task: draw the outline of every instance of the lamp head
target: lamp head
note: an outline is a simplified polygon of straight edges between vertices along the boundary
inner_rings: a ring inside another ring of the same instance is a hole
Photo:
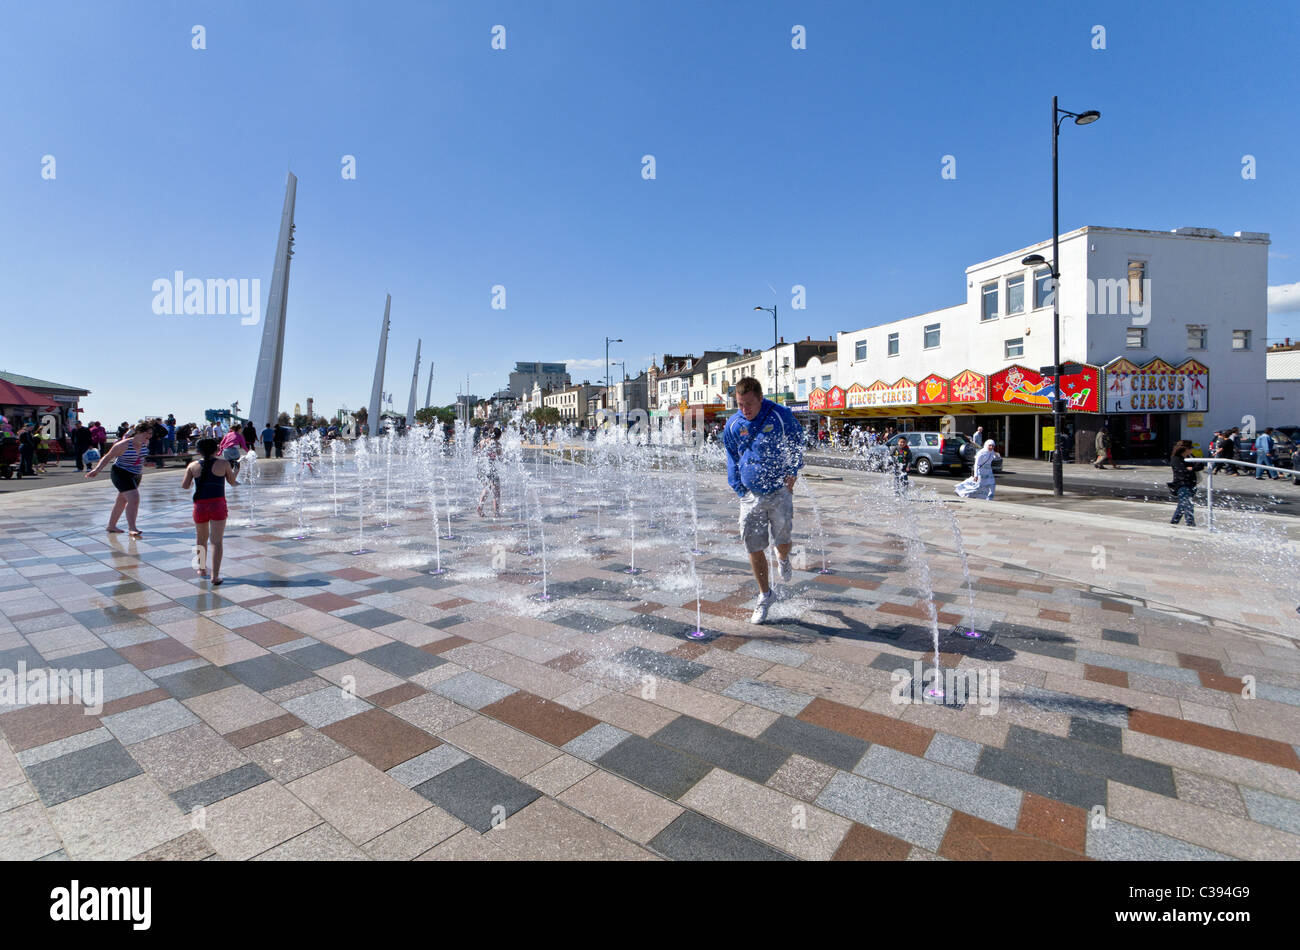
[[[1022,259],[1022,265],[1031,266],[1043,265],[1047,263],[1046,259],[1040,254],[1032,254]]]
[[[1100,118],[1100,112],[1096,110],[1090,110],[1075,116],[1075,125],[1086,125],[1096,121]]]

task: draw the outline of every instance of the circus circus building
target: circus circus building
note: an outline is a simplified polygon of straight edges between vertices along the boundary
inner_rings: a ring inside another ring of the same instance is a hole
[[[966,300],[954,306],[838,335],[836,384],[809,393],[809,410],[840,425],[893,426],[900,430],[954,431],[971,437],[979,426],[1005,456],[1045,459],[1059,434],[1071,461],[1093,461],[1096,432],[1108,429],[1116,459],[1167,459],[1175,441],[1186,438],[1203,448],[1214,432],[1252,418],[1258,427],[1295,421],[1268,418],[1265,360],[1268,235],[1247,231],[1228,236],[1206,227],[1156,231],[1089,226],[1060,236],[1060,398],[1066,403],[1063,434],[1053,430],[1053,288],[1049,269],[1021,263],[1031,254],[1051,255],[1050,239],[965,268]]]

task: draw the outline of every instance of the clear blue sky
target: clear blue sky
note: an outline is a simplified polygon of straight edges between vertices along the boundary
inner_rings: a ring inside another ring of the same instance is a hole
[[[1107,2],[1081,4],[642,2],[61,2],[8,4],[0,15],[0,85],[7,147],[0,151],[0,368],[90,388],[89,413],[110,422],[170,411],[192,419],[204,408],[249,402],[261,328],[241,326],[238,317],[154,315],[152,281],[171,276],[262,279],[261,315],[269,287],[286,169],[300,177],[281,401],[286,410],[314,395],[321,411],[367,401],[385,292],[394,295],[387,384],[404,410],[417,336],[425,342],[419,401],[435,360],[434,402],[450,403],[468,372],[478,395],[503,386],[514,360],[578,360],[576,379],[602,377],[605,334],[625,339],[611,354],[639,370],[652,354],[767,344],[771,320],[751,308],[779,300],[786,339],[858,328],[960,302],[967,265],[1050,236],[1050,96],[1072,110],[1101,109],[1099,124],[1062,130],[1062,232],[1087,224],[1158,229],[1190,225],[1271,232],[1270,286],[1300,282],[1300,179],[1296,4]],[[1300,312],[1272,316],[1269,336],[1300,336]],[[807,310],[788,308],[791,285],[807,286]],[[1242,181],[1242,155],[1256,155],[1258,179]],[[490,309],[492,285],[506,286],[508,309]],[[807,50],[791,50],[792,25],[807,27]],[[657,180],[641,179],[641,155],[656,156]],[[356,155],[357,180],[340,177],[342,155]],[[490,49],[493,25],[506,26],[507,50]],[[191,49],[192,25],[206,27],[206,50]],[[1105,51],[1090,48],[1095,23],[1107,28]],[[956,156],[957,180],[941,179],[940,161]],[[55,156],[57,178],[41,179],[44,155]]]

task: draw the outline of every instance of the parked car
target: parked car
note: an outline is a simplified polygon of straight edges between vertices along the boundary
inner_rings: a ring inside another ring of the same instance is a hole
[[[1292,468],[1295,454],[1296,442],[1276,427],[1273,434],[1274,446],[1274,464],[1280,468]],[[1247,462],[1256,462],[1254,444],[1255,438],[1241,438],[1240,443],[1240,451],[1239,460]],[[1250,470],[1251,475],[1255,470]]]
[[[907,439],[913,457],[911,467],[918,475],[927,476],[936,468],[945,468],[951,471],[960,472],[971,468],[979,448],[965,435],[925,431],[900,433],[878,448],[882,454],[887,456],[893,449],[899,439]],[[1001,473],[1003,463],[999,457],[993,462],[994,473]]]

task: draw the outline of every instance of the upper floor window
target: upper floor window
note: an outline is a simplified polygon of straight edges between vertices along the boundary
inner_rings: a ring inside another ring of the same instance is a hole
[[[1232,350],[1250,350],[1250,340],[1251,330],[1233,330]]]
[[[1205,350],[1207,347],[1207,328],[1203,326],[1195,326],[1189,325],[1187,328],[1187,347],[1191,350]]]
[[[767,360],[767,374],[770,378],[773,374],[774,362],[771,360]]]
[[[797,381],[797,399],[802,400],[806,397],[806,380],[800,377]]]
[[[867,344],[866,340],[860,340],[855,343],[855,361],[861,361],[866,359],[867,355]]]
[[[822,375],[821,380],[822,388],[825,390],[829,390],[831,387],[831,375]]]
[[[899,355],[899,333],[895,332],[888,335],[887,342],[887,355],[892,357]]]
[[[1024,313],[1024,274],[1008,278],[1007,284],[1007,310],[1008,314]]]
[[[715,372],[711,374],[711,385],[716,387],[717,383],[717,373]]]
[[[1130,261],[1128,265],[1128,299],[1130,303],[1143,303],[1143,288],[1146,277],[1146,261]]]
[[[1146,348],[1146,327],[1127,327],[1126,344],[1127,348]]]
[[[1004,341],[1004,358],[1008,359],[1019,358],[1023,357],[1023,338],[1012,338]]]
[[[924,349],[937,348],[940,344],[940,324],[933,324],[924,327]]]
[[[982,301],[981,320],[995,319],[999,316],[998,303],[998,285],[996,281],[982,286]]]
[[[1053,281],[1050,269],[1042,269],[1035,272],[1035,301],[1034,305],[1036,309],[1052,305]]]

